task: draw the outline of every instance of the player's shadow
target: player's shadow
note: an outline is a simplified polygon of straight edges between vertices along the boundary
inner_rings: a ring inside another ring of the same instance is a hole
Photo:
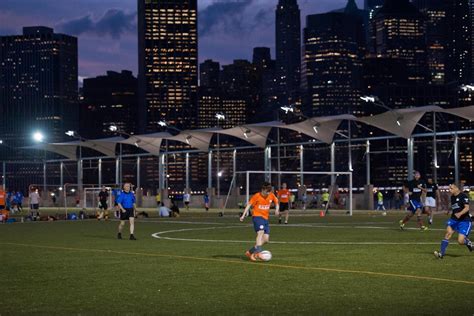
[[[238,255],[215,255],[211,257],[217,259],[239,259],[243,261],[248,261],[248,258],[244,257],[246,256]]]
[[[452,258],[464,257],[465,255],[450,254],[445,254],[444,257],[454,257]]]

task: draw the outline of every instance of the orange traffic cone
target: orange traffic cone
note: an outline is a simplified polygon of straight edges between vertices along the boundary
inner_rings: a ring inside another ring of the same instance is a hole
[[[324,217],[325,215],[325,211],[320,211],[320,217]]]

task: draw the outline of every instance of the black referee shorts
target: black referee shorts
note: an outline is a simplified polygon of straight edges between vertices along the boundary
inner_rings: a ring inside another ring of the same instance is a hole
[[[120,212],[120,219],[123,220],[129,220],[130,218],[134,218],[134,209],[132,208],[124,208],[125,210],[125,212]]]

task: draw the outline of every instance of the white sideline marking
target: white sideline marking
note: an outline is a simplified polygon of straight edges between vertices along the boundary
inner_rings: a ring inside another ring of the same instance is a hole
[[[241,225],[237,226],[217,227],[180,229],[158,232],[151,235],[154,238],[166,240],[198,242],[223,243],[250,243],[255,242],[252,240],[227,240],[199,239],[183,238],[167,237],[161,236],[165,234],[192,231],[212,230],[223,229],[244,228],[248,228],[249,225]],[[271,241],[272,244],[287,244],[310,245],[316,244],[327,245],[438,245],[440,242],[341,242],[319,241]],[[380,229],[388,229],[383,227],[365,227],[341,226],[335,228],[356,228],[373,229],[371,228]],[[314,227],[333,228],[335,227],[320,226],[298,226],[300,227]],[[295,228],[299,225],[293,225]],[[284,228],[289,226],[280,226]]]

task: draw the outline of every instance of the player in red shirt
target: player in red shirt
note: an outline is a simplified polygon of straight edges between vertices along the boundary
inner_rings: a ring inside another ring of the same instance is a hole
[[[252,207],[254,229],[257,234],[255,246],[248,250],[245,254],[252,261],[257,261],[258,258],[264,244],[269,242],[269,235],[270,231],[269,224],[269,217],[270,207],[273,202],[276,206],[275,215],[279,216],[279,203],[277,198],[272,192],[272,187],[270,183],[264,182],[261,189],[261,192],[254,194],[246,206],[244,211],[240,219],[242,223]]]
[[[286,183],[282,183],[282,185],[281,189],[277,191],[277,196],[279,200],[280,204],[280,208],[279,223],[281,224],[282,221],[281,218],[283,214],[285,217],[285,224],[288,224],[289,213],[290,205],[289,206],[290,201],[290,197],[291,193],[290,192],[287,188],[287,184]]]

